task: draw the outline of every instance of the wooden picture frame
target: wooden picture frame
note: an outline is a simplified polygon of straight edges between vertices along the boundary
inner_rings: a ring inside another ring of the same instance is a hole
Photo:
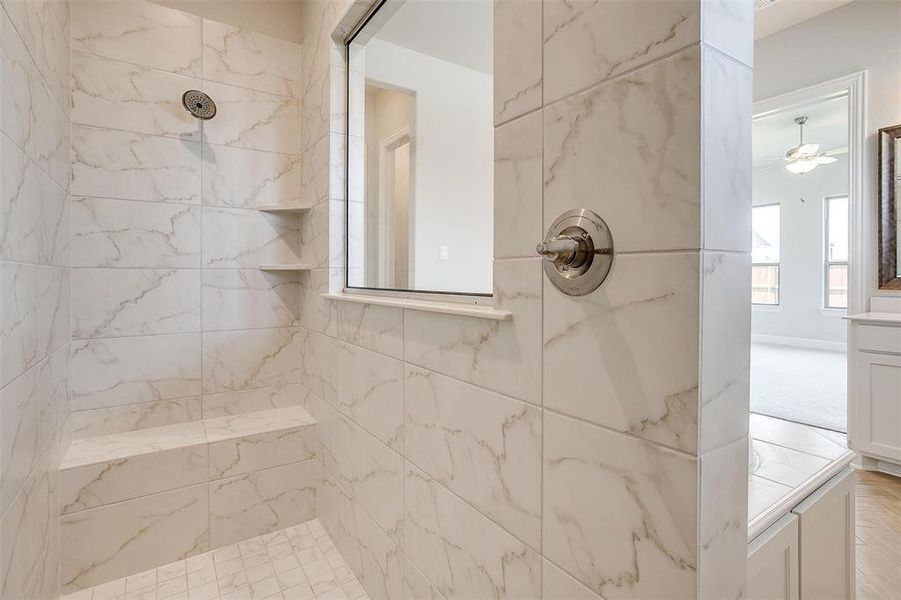
[[[879,251],[879,288],[889,290],[901,290],[901,271],[899,271],[899,242],[901,238],[899,215],[901,211],[898,189],[901,185],[901,158],[897,149],[901,141],[901,125],[879,129],[877,134],[878,152],[878,192],[879,212],[878,229]]]

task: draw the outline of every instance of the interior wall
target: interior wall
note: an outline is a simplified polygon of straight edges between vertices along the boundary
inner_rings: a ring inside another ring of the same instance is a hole
[[[753,182],[753,205],[778,203],[781,207],[780,284],[780,306],[773,311],[768,307],[753,310],[752,319],[752,334],[787,338],[798,338],[842,343],[846,341],[847,325],[840,313],[823,315],[824,197],[848,194],[848,159],[846,154],[835,157],[839,160],[835,164],[821,166],[812,172],[801,176],[789,173],[779,164],[755,170]]]
[[[303,380],[322,440],[325,478],[319,493],[319,516],[371,598],[736,598],[744,593],[747,541],[747,429],[750,320],[750,141],[752,2],[598,3],[583,7],[559,0],[495,3],[494,303],[513,314],[504,322],[324,299],[321,293],[344,289],[346,128],[343,48],[333,41],[367,10],[368,1],[306,2],[302,79],[303,197],[313,205],[313,237],[301,248],[318,259],[302,280]],[[533,246],[558,213],[581,205],[600,213],[612,228],[618,253],[613,272],[602,288],[582,298],[564,296],[546,282]]]
[[[21,600],[56,598],[59,593],[58,573],[60,549],[58,471],[61,454],[69,444],[66,426],[68,415],[67,390],[69,271],[67,194],[69,185],[68,1],[24,2],[4,0],[0,12],[0,190],[0,409],[0,597]]]
[[[299,282],[297,273],[270,274],[259,271],[260,264],[300,263],[300,217],[266,214],[258,206],[300,204],[300,45],[147,2],[76,2],[72,4],[71,29],[71,328],[70,389],[73,436],[83,438],[292,405],[303,401],[300,377]],[[280,497],[292,498],[303,482],[275,473],[262,489],[228,501],[226,486],[210,484],[195,509],[208,518],[186,518],[182,504],[157,520],[160,530],[142,528],[140,515],[153,513],[151,507],[181,503],[185,487],[96,509],[69,511],[62,518],[63,553],[62,580],[68,591],[152,567],[167,547],[171,559],[207,551],[213,542],[238,535],[241,511],[276,510],[266,503]],[[191,88],[205,90],[219,106],[216,118],[202,123],[187,113],[181,103],[182,93]],[[159,532],[172,525],[184,535],[160,543]],[[293,507],[277,519],[286,527],[299,509]],[[260,528],[270,527],[272,518],[259,519]],[[127,539],[128,553],[114,549]]]
[[[365,45],[365,78],[414,92],[416,113],[413,221],[414,267],[413,279],[418,289],[446,291],[491,292],[490,260],[493,252],[493,176],[492,77],[484,73],[429,56],[377,39],[371,39]],[[448,247],[448,259],[442,260],[439,255],[440,246]]]
[[[839,8],[757,41],[755,48],[754,99],[760,100],[866,69],[867,73],[866,137],[864,145],[864,168],[863,179],[864,201],[871,205],[876,216],[877,198],[876,133],[878,129],[901,123],[901,30],[901,3],[881,0],[856,0]],[[878,291],[876,281],[878,270],[877,255],[876,220],[867,224],[864,233],[868,253],[864,262],[870,295],[898,295],[898,292]]]
[[[237,26],[241,28],[265,34],[296,43],[301,42],[301,0],[150,0],[157,4],[196,15],[204,18]]]

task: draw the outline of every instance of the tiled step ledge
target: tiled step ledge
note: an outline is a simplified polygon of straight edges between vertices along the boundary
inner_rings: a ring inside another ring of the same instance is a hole
[[[60,466],[61,512],[67,514],[99,506],[284,464],[315,458],[318,441],[314,418],[301,406],[287,407],[208,419],[167,426],[81,439],[72,442]]]

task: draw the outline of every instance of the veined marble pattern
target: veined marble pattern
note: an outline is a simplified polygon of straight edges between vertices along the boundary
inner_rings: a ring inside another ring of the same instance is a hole
[[[338,338],[343,341],[399,359],[403,359],[403,311],[397,308],[357,303],[340,302],[334,304]]]
[[[251,208],[261,206],[300,206],[301,164],[299,156],[224,146],[215,146],[207,144],[203,146],[203,183],[202,192],[204,205],[217,205],[241,208]],[[254,177],[247,177],[247,171],[253,173]]]
[[[295,219],[287,219],[282,216],[263,213],[254,210],[211,207],[203,207],[203,265],[208,268],[255,268],[262,264],[297,263],[300,257],[299,236],[299,222]]]
[[[346,101],[342,93],[347,85],[339,82],[335,77],[346,77],[346,71],[341,67],[330,67],[330,73],[323,73],[312,85],[305,87],[301,102],[302,107],[301,116],[301,138],[302,150],[307,150],[331,131],[344,132],[344,126],[346,111],[343,107],[336,106],[333,101],[338,100],[342,106]],[[352,126],[351,131],[359,135],[361,130]],[[362,123],[362,119],[357,122]]]
[[[534,548],[540,547],[541,416],[538,408],[416,367],[407,367],[405,389],[404,455],[412,462]]]
[[[300,295],[299,274],[268,274],[255,270],[236,270],[216,269],[202,271],[202,311],[205,331],[295,326],[298,322]]]
[[[300,47],[296,44],[227,24],[204,19],[203,24],[203,79],[240,86],[268,93],[300,97],[299,81],[301,69]]]
[[[699,49],[693,48],[550,106],[544,112],[544,231],[559,214],[573,206],[573,200],[603,216],[611,229],[617,253],[633,251],[694,249],[700,247],[701,212],[700,207],[700,90],[701,62]],[[623,6],[629,3],[600,2],[596,6]],[[671,1],[662,4],[679,7],[680,2]],[[641,2],[642,10],[647,11],[648,2]]]
[[[71,202],[71,262],[74,267],[145,267],[152,268],[199,267],[201,262],[201,207],[164,203],[128,201],[72,197]]]
[[[494,117],[497,125],[539,107],[542,101],[542,3],[516,0],[500,0],[495,3],[494,84]]]
[[[602,600],[599,596],[548,560],[542,559],[542,598],[557,600]]]
[[[73,410],[82,410],[193,396],[199,395],[201,386],[201,334],[178,334],[76,341],[72,343],[70,386]]]
[[[0,259],[64,266],[68,263],[69,233],[68,201],[65,189],[60,187],[33,161],[26,156],[5,136],[0,136],[0,153],[3,157],[0,178]]]
[[[60,10],[60,6],[69,3],[50,0],[27,1],[19,0],[4,0],[2,3],[24,44],[53,95],[60,106],[66,109],[69,103],[69,50],[70,44],[67,20]]]
[[[0,304],[0,342],[3,346],[3,360],[0,364],[0,387],[5,386],[21,373],[49,355],[66,341],[69,315],[68,306],[69,279],[67,269],[20,263],[0,263],[0,289],[4,289],[4,302]]]
[[[211,418],[239,414],[303,404],[308,393],[304,387],[299,384],[289,384],[279,386],[257,389],[207,394],[203,396],[202,413],[204,418]]]
[[[700,39],[700,3],[690,0],[653,0],[649,2],[598,2],[591,0],[547,0],[543,6],[543,28],[544,100],[546,104],[613,76],[624,72],[696,42]]]
[[[701,260],[699,253],[676,253],[672,254],[622,254],[617,256],[611,273],[603,287],[584,297],[567,297],[545,282],[544,335],[544,402],[546,406],[674,448],[694,452],[698,445],[698,393],[699,295]],[[582,375],[577,378],[567,376],[574,370]]]
[[[203,333],[203,393],[209,393],[245,390],[299,382],[300,374],[299,356],[300,346],[300,336],[296,327]]]
[[[202,414],[202,405],[200,396],[139,403],[135,404],[77,411],[73,412],[70,417],[73,439],[77,439],[171,425],[200,419]]]
[[[201,191],[201,147],[199,143],[128,132],[116,131],[72,125],[72,176],[71,191],[73,195],[134,200],[161,201],[192,204],[199,204]]]
[[[199,122],[184,109],[181,103],[181,96],[185,90],[201,88],[200,79],[168,73],[142,66],[80,54],[72,53],[72,104],[71,117],[73,124],[90,125],[124,131],[199,141],[201,128]],[[128,104],[128,109],[123,111],[123,104]]]
[[[0,121],[0,130],[8,136],[14,144],[63,187],[67,186],[69,177],[68,142],[68,126],[66,113],[51,92],[4,10],[0,18],[0,75],[5,83],[0,95],[4,108]]]
[[[204,135],[206,140],[211,143],[296,155],[300,154],[299,129],[300,123],[300,105],[297,99],[260,92],[218,83],[206,82],[203,89],[217,102],[218,113],[216,118],[204,123]]]
[[[77,339],[160,334],[200,332],[201,300],[200,272],[195,270],[78,269],[72,272],[71,279],[72,338]]]
[[[696,460],[641,440],[552,413],[544,413],[544,455],[543,550],[545,556],[603,598],[694,598],[697,582],[698,465]],[[598,507],[615,507],[599,511]]]
[[[288,528],[252,538],[183,560],[67,595],[61,600],[108,600],[121,597],[156,598],[160,600],[185,600],[198,597],[210,600],[229,600],[265,598],[271,600],[368,600],[368,596],[350,570],[334,544],[318,520],[314,519]]]
[[[73,50],[142,65],[176,73],[199,76],[201,67],[201,18],[148,2],[117,2],[86,0],[72,2],[71,19],[71,37]]]
[[[505,258],[532,257],[535,251],[533,240],[543,239],[544,229],[542,222],[542,112],[536,112],[498,127],[495,131],[494,171],[495,185],[494,208],[494,254],[496,259]],[[518,6],[537,4],[515,0],[508,3]],[[508,2],[498,2],[498,10]]]
[[[538,553],[487,519],[413,466],[407,463],[404,490],[405,499],[404,550],[406,555],[447,599],[490,598],[540,598],[540,559]],[[428,560],[440,556],[443,560]]]

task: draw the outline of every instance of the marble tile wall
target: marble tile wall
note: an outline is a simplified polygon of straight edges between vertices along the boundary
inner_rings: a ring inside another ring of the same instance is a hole
[[[59,591],[58,576],[60,545],[58,477],[57,470],[69,436],[66,424],[69,411],[67,384],[69,341],[69,151],[69,8],[67,0],[1,0],[0,5],[0,598],[22,600],[57,598]]]
[[[747,449],[750,162],[749,124],[753,4],[748,0],[621,1],[499,0],[495,1],[495,300],[514,314],[510,323],[323,300],[320,293],[342,289],[345,144],[344,84],[348,67],[339,41],[369,5],[362,0],[305,3],[301,80],[302,196],[321,216],[304,222],[301,252],[316,256],[316,269],[300,277],[302,381],[320,430],[325,477],[319,492],[319,517],[371,597],[386,599],[556,598],[739,598],[744,592],[747,515]],[[601,213],[611,226],[618,253],[610,279],[595,293],[579,298],[564,296],[546,282],[532,248],[558,213],[581,205]]]
[[[71,21],[72,68],[71,233],[72,422],[76,439],[300,403],[300,283],[296,274],[271,275],[256,270],[261,263],[299,262],[301,227],[297,217],[276,216],[255,210],[262,205],[299,205],[301,184],[300,87],[300,50],[299,45],[146,2],[107,2],[86,0],[73,3]],[[183,109],[180,96],[188,89],[204,89],[219,106],[216,118],[201,124]]]

